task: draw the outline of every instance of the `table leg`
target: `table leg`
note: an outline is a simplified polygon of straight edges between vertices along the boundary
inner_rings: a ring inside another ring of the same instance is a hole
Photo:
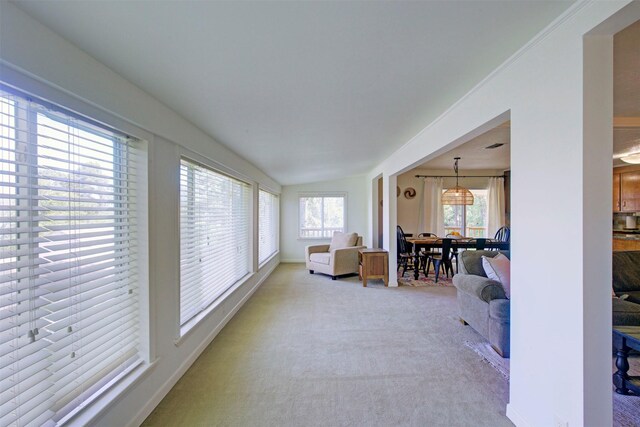
[[[384,264],[384,276],[383,280],[384,280],[385,287],[388,287],[389,278],[388,269],[388,259],[386,256],[383,258]]]
[[[626,385],[629,378],[627,373],[629,369],[628,357],[629,349],[625,344],[623,338],[621,341],[620,348],[617,349],[616,357],[616,366],[618,370],[613,374],[613,383],[616,388],[615,391],[619,394],[625,395],[629,394],[629,390]]]

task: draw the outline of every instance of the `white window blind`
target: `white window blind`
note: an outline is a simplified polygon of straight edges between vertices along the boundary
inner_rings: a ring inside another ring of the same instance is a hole
[[[206,308],[249,272],[250,195],[250,187],[245,183],[184,159],[181,162],[180,206],[180,249],[180,321],[182,326]]]
[[[139,338],[136,227],[136,170],[137,142],[45,103],[28,98],[0,85],[0,426],[55,425],[94,398],[98,390],[142,361],[139,355]]]
[[[345,228],[345,201],[346,197],[343,195],[311,195],[307,196],[300,196],[299,201],[299,238],[332,238],[334,231],[344,232]]]
[[[262,190],[259,190],[259,263],[263,262],[278,250],[278,213],[279,209],[278,202],[278,196]]]

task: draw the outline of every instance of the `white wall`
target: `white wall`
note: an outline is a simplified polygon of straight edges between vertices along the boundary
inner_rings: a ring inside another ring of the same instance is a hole
[[[453,170],[441,170],[416,168],[402,174],[397,177],[397,184],[401,190],[401,194],[397,199],[397,221],[398,225],[402,226],[404,232],[416,235],[422,232],[432,232],[429,230],[417,230],[419,202],[423,178],[416,178],[415,175],[430,175],[449,176],[454,175]],[[465,171],[461,170],[459,175],[468,175],[479,176],[474,178],[465,178],[460,180],[460,185],[470,189],[487,189],[489,179],[480,176],[488,176],[502,175],[505,170],[469,170]],[[416,196],[412,199],[407,199],[404,195],[405,190],[410,187],[416,189]],[[455,186],[455,178],[444,178],[444,189]]]
[[[179,256],[178,190],[179,186],[179,148],[183,147],[217,163],[222,167],[256,186],[260,185],[277,193],[281,190],[279,184],[252,165],[212,139],[171,110],[26,15],[10,3],[3,0],[0,4],[0,79],[8,83],[142,138],[149,142],[149,312],[151,365],[135,383],[128,384],[125,391],[110,402],[102,399],[87,408],[74,422],[79,425],[90,423],[99,426],[124,426],[140,424],[223,326],[279,262],[279,255],[258,269],[224,301],[177,343]]]
[[[599,69],[611,63],[608,50],[599,45],[596,52],[584,58],[583,37],[630,2],[625,1],[577,3],[539,36],[440,117],[371,172],[370,179],[382,173],[388,186],[385,194],[396,190],[393,177],[468,140],[475,134],[488,130],[511,114],[511,213],[512,237],[511,364],[509,416],[518,426],[606,426],[612,423],[610,294],[610,237],[611,129],[601,117],[611,117],[612,82],[606,80],[612,74]],[[640,2],[635,2],[602,30],[608,35],[640,18]],[[385,237],[391,238],[396,216],[393,210],[389,214]],[[562,240],[551,246],[541,243],[542,239],[556,235],[562,229]],[[561,261],[543,249],[555,246],[561,254]],[[599,70],[583,73],[585,63]],[[598,203],[607,209],[595,209]]]
[[[304,262],[304,254],[305,246],[313,244],[328,243],[331,239],[298,239],[299,194],[309,192],[343,192],[347,194],[347,231],[356,232],[363,237],[364,242],[370,242],[368,220],[368,195],[370,191],[370,181],[364,175],[337,180],[298,185],[282,186],[280,223],[281,237],[280,245],[282,262]]]

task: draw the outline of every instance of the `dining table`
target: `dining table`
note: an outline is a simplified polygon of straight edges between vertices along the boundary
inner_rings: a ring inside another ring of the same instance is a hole
[[[410,237],[405,240],[414,245],[414,253],[415,255],[414,266],[419,266],[420,252],[423,248],[428,251],[431,249],[442,249],[443,238],[437,237],[424,237],[414,238]],[[463,238],[452,238],[451,247],[452,250],[457,248],[462,249],[475,249],[477,246],[477,239],[461,237]],[[509,250],[509,242],[490,238],[485,238],[484,249]],[[414,277],[417,281],[419,277],[419,269],[416,267],[414,270]]]

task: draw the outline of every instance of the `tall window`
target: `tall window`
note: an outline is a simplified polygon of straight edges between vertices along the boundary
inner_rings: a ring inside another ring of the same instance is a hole
[[[278,250],[278,206],[278,196],[262,190],[259,190],[259,264],[267,259]]]
[[[245,183],[184,159],[181,162],[180,204],[180,321],[182,326],[206,308],[249,272],[250,194],[250,187]]]
[[[343,195],[312,195],[299,197],[299,238],[330,238],[335,231],[345,232],[345,216],[346,218],[345,201],[346,197]]]
[[[0,85],[0,391],[0,425],[52,425],[63,421],[90,400],[102,389],[142,361],[140,354],[137,212],[137,189],[136,160],[139,142],[95,125],[53,106],[20,95]]]
[[[474,204],[469,206],[459,205],[444,205],[444,210],[445,230],[446,234],[453,232],[458,232],[467,237],[473,238],[482,237],[487,237],[487,220],[488,216],[487,193],[485,188],[480,190],[470,190],[474,196]]]

